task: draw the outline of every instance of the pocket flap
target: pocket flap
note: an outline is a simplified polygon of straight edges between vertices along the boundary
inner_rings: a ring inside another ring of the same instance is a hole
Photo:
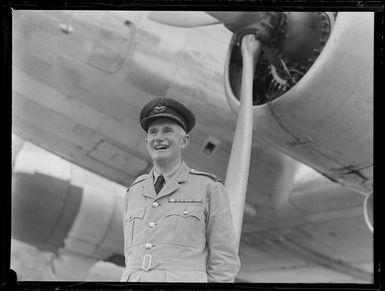
[[[144,215],[145,209],[146,208],[134,208],[136,209],[131,209],[127,210],[126,220],[131,220],[135,218],[140,218],[142,219]]]
[[[170,207],[170,208],[167,215],[165,216],[177,215],[183,217],[194,217],[198,219],[198,220],[202,220],[203,218],[203,208],[199,207],[193,207],[189,206],[191,207]]]

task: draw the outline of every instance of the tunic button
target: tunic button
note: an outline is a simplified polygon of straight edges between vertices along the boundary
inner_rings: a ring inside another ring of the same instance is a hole
[[[188,213],[188,211],[186,209],[184,212],[184,215],[187,215]]]
[[[152,205],[154,208],[158,207],[159,205],[159,203],[157,202],[153,202]]]
[[[156,226],[155,225],[155,223],[153,222],[149,222],[149,226],[152,227]]]
[[[150,243],[146,243],[145,246],[146,249],[151,249],[152,248],[152,244]]]

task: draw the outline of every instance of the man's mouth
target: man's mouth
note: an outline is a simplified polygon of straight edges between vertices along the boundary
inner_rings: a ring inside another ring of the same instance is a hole
[[[154,150],[163,150],[168,149],[169,146],[167,145],[157,145],[153,147],[156,149]]]

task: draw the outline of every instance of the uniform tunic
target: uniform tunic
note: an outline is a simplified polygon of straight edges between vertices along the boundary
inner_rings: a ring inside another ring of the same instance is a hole
[[[124,250],[126,268],[120,281],[147,282],[233,282],[240,267],[240,263],[235,242],[235,237],[228,197],[223,186],[214,175],[192,170],[183,162],[171,179],[167,181],[162,190],[156,195],[153,183],[153,170],[148,174],[138,177],[128,191],[125,198],[125,209],[123,221],[124,227]]]

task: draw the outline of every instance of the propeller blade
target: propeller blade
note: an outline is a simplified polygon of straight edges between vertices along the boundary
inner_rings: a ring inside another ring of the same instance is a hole
[[[252,141],[253,119],[253,77],[257,61],[262,50],[262,43],[252,35],[245,35],[242,39],[241,49],[243,65],[241,94],[240,105],[234,137],[226,175],[225,187],[228,193],[233,218],[234,228],[237,240],[238,246],[239,247],[245,204],[248,181]]]
[[[172,26],[189,28],[192,27],[204,26],[209,25],[218,24],[221,22],[204,12],[186,11],[153,11],[149,13],[148,18],[149,19],[155,22]]]

